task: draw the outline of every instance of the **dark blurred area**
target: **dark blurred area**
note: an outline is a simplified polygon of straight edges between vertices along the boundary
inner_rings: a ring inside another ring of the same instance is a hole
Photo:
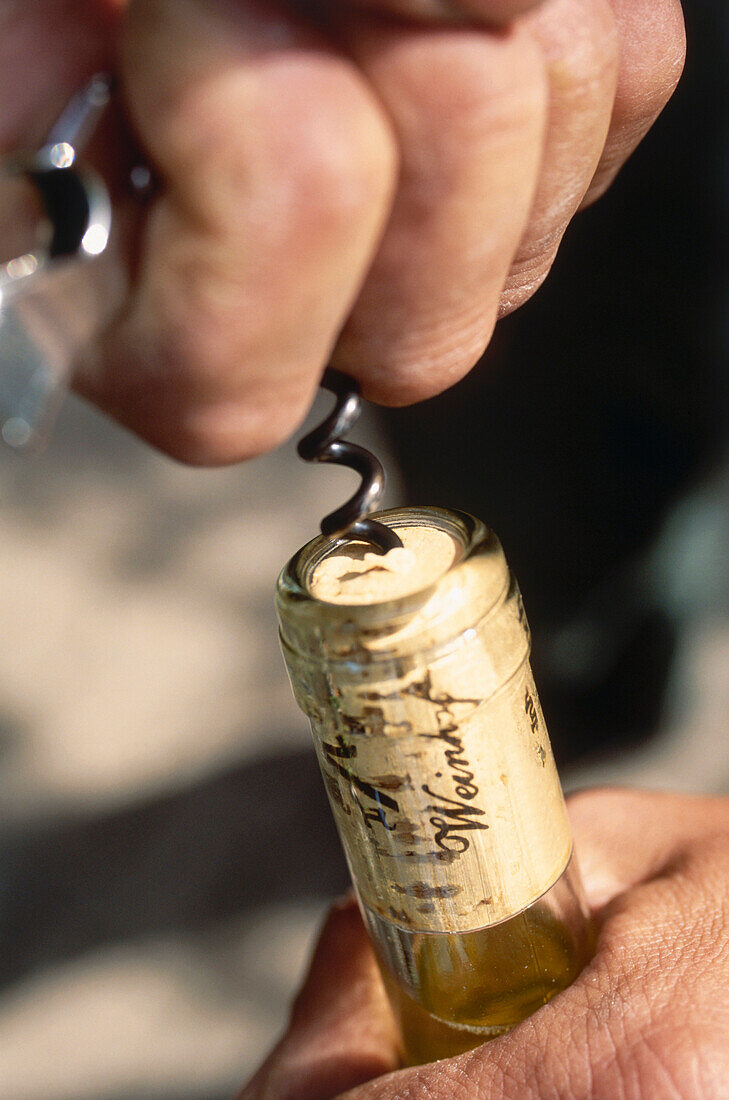
[[[573,221],[547,283],[527,305],[498,325],[494,340],[478,368],[451,390],[426,404],[385,413],[386,429],[405,477],[409,501],[462,508],[484,519],[499,535],[521,587],[535,637],[534,668],[559,763],[572,763],[596,751],[639,743],[658,729],[677,628],[634,573],[635,558],[654,541],[671,506],[715,468],[727,439],[727,156],[726,17],[719,6],[706,0],[689,0],[686,12],[690,47],[687,71],[674,100],[604,198]],[[577,639],[569,662],[550,658],[569,628]]]
[[[167,931],[192,931],[260,908],[312,896],[312,874],[310,858],[312,837],[317,856],[316,891],[323,896],[335,896],[346,889],[347,878],[335,828],[324,799],[318,797],[321,780],[313,752],[303,751],[234,768],[178,792],[102,815],[77,816],[59,828],[58,822],[31,831],[6,829],[0,845],[0,862],[5,872],[4,936],[14,947],[0,959],[0,986],[16,980],[37,969],[104,944]],[[264,835],[271,850],[286,854],[286,861],[263,859],[250,838]],[[260,792],[276,790],[275,813]]]

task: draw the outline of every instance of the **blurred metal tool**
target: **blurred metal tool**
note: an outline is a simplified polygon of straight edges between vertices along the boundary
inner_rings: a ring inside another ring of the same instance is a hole
[[[360,414],[362,401],[357,383],[351,378],[330,368],[325,372],[321,385],[335,395],[337,401],[334,410],[321,424],[299,442],[297,449],[299,455],[304,461],[330,463],[347,466],[361,475],[362,482],[357,492],[339,508],[324,518],[320,526],[323,535],[330,538],[364,541],[383,553],[403,545],[401,540],[394,530],[367,517],[378,505],[384,492],[385,476],[381,463],[371,452],[362,447],[338,438],[350,431]]]
[[[109,103],[112,91],[112,79],[98,74],[70,101],[39,151],[11,156],[0,162],[0,435],[6,444],[19,451],[43,445],[68,383],[68,376],[75,354],[93,335],[109,305],[109,282],[99,278],[98,259],[108,248],[113,214],[108,190],[100,177],[77,160]]]

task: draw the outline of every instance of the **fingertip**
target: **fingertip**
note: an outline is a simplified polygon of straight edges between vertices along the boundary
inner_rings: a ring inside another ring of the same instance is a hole
[[[349,346],[345,340],[336,350],[333,360],[335,366],[359,380],[365,400],[387,407],[400,408],[434,398],[461,380],[478,363],[489,343],[495,326],[496,312],[489,305],[489,316],[482,318],[469,317],[460,328],[461,318],[446,317],[442,326],[426,333],[412,332],[410,341],[405,340],[389,349],[383,348],[381,357],[367,345],[369,353],[363,356],[359,345]]]
[[[549,274],[556,258],[559,245],[558,244],[523,259],[518,257],[512,267],[501,294],[498,315],[500,319],[510,315],[527,302],[540,288]]]
[[[195,323],[174,333],[149,329],[133,309],[108,331],[95,353],[82,359],[74,378],[74,390],[156,449],[185,466],[208,468],[234,464],[268,453],[287,441],[303,422],[314,400],[319,376],[318,364],[312,361],[296,369],[251,371],[247,357],[236,355],[224,337],[221,342],[194,331]]]
[[[134,431],[175,461],[191,467],[212,468],[236,464],[259,457],[276,449],[289,439],[304,420],[310,402],[287,401],[280,398],[262,402],[247,396],[239,399],[229,398],[211,406],[194,404],[188,409],[180,409],[179,404],[165,415],[163,409],[150,402],[146,409],[151,416],[130,424]],[[129,419],[128,405],[125,410],[127,423]]]

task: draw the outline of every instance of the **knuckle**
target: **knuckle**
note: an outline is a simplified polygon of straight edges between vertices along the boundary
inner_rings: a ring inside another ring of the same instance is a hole
[[[294,241],[298,230],[350,230],[387,202],[394,188],[397,159],[395,140],[385,116],[365,87],[340,64],[322,61],[316,74],[300,62],[282,60],[263,77],[245,72],[232,86],[209,83],[179,106],[165,133],[168,175],[189,204],[196,206],[208,227],[227,232],[242,225],[258,239],[276,245]]]
[[[547,94],[544,69],[538,49],[528,32],[514,27],[505,36],[475,36],[472,31],[453,31],[435,38],[422,35],[402,42],[397,60],[401,76],[396,88],[397,98],[392,107],[408,112],[403,120],[408,126],[424,128],[420,138],[437,142],[438,149],[447,153],[450,147],[462,157],[464,139],[472,143],[488,138],[489,142],[508,139],[513,132],[537,119],[541,127],[546,108]]]
[[[340,109],[334,95],[318,111],[307,111],[302,117],[300,108],[290,130],[295,137],[295,149],[282,151],[281,159],[286,172],[279,182],[284,207],[295,227],[302,226],[309,235],[314,231],[325,236],[358,233],[362,223],[370,223],[374,217],[379,220],[394,188],[397,157],[394,137],[380,112],[362,96],[356,96]]]
[[[305,99],[290,103],[290,134],[279,156],[288,178],[286,185],[293,209],[307,220],[312,218],[339,231],[343,225],[348,231],[374,208],[378,208],[393,190],[397,157],[395,142],[389,124],[364,90],[346,75],[344,80],[322,80],[322,86],[317,92],[315,110]]]
[[[282,247],[296,239],[297,231],[360,231],[358,222],[380,212],[395,187],[397,149],[389,123],[373,96],[347,63],[323,55],[312,60],[303,53],[283,51],[277,59],[240,67],[176,89],[175,98],[142,124],[153,156],[166,177],[169,191],[198,224],[218,235],[231,233]]]

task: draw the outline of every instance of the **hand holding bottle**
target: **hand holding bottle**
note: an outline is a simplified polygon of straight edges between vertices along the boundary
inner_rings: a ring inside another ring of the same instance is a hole
[[[570,800],[571,817],[583,878],[599,927],[596,956],[571,987],[508,1034],[470,1053],[415,1069],[398,1070],[397,1037],[375,963],[354,902],[334,910],[322,934],[308,978],[296,1002],[289,1029],[278,1047],[241,1095],[241,1100],[392,1100],[542,1100],[546,1097],[593,1098],[718,1100],[725,1096],[729,1070],[729,913],[729,800],[631,791],[606,790],[581,793]]]

